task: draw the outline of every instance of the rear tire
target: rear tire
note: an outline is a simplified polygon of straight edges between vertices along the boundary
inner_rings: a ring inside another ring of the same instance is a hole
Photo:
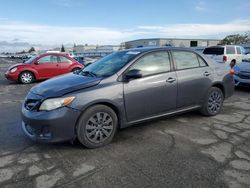
[[[19,78],[19,82],[23,84],[28,84],[32,83],[35,79],[35,78],[32,72],[27,71],[23,71],[25,72],[20,73]]]
[[[106,145],[111,142],[114,136],[117,129],[118,123],[118,119],[116,113],[110,108],[104,105],[96,105],[87,109],[81,116],[77,124],[76,129],[77,137],[81,144],[88,148],[97,148]]]
[[[236,60],[232,60],[230,63],[230,67],[233,68],[236,64]]]
[[[203,115],[208,116],[214,116],[220,113],[221,110],[223,105],[224,97],[223,93],[222,93],[221,89],[220,89],[216,87],[211,87],[208,91],[208,92],[202,107],[200,111]]]

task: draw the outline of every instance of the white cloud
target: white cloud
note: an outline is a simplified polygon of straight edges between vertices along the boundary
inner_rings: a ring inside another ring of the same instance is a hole
[[[19,40],[31,43],[49,44],[76,43],[80,43],[103,44],[108,44],[113,43],[118,44],[122,41],[139,34],[138,32],[124,31],[120,31],[115,29],[98,27],[68,27],[58,26],[38,25],[22,23],[2,23],[0,26],[0,41],[3,40],[10,41],[14,39],[19,39]]]
[[[250,20],[238,20],[227,23],[219,24],[175,24],[163,26],[141,26],[137,28],[145,30],[152,34],[154,33],[158,35],[158,36],[173,37],[210,37],[221,38],[228,34],[239,33],[247,32],[250,31]]]
[[[0,41],[4,41],[11,42],[15,41],[22,42],[27,42],[31,44],[51,45],[71,44],[75,43],[80,44],[119,44],[124,41],[141,38],[158,37],[194,38],[222,38],[229,34],[238,33],[242,33],[250,31],[250,19],[246,20],[236,20],[228,23],[218,24],[199,24],[195,23],[185,24],[174,24],[162,26],[155,25],[141,26],[124,30],[114,29],[115,28],[93,27],[68,27],[60,26],[40,25],[25,23],[5,21],[0,21]]]
[[[205,8],[206,6],[204,1],[200,1],[198,2],[197,2],[195,6],[195,10],[201,12],[201,11],[205,11],[207,9]]]
[[[194,7],[196,8],[195,9],[198,11],[204,11],[205,9],[205,8],[198,5]]]

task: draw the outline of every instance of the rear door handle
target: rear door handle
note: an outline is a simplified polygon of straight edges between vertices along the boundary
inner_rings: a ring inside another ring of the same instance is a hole
[[[206,73],[205,71],[203,75],[205,76],[209,76],[210,74],[210,73],[206,71]]]
[[[171,83],[177,80],[175,79],[177,78],[170,77],[165,81]]]

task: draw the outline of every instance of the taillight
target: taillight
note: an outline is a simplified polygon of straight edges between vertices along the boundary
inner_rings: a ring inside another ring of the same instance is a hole
[[[223,62],[226,62],[227,60],[227,56],[223,56]]]
[[[234,75],[235,73],[234,69],[231,69],[229,73],[231,74],[229,75]]]

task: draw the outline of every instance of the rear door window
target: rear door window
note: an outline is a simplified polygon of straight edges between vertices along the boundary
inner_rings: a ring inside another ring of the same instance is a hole
[[[206,48],[203,52],[203,54],[210,55],[223,55],[224,53],[224,47],[209,47],[211,48]]]
[[[191,52],[181,51],[173,51],[172,53],[174,60],[175,58],[176,68],[179,70],[194,68],[201,66],[199,64],[199,62],[197,56],[197,55]]]
[[[235,47],[231,46],[227,46],[226,49],[226,54],[235,54]]]

